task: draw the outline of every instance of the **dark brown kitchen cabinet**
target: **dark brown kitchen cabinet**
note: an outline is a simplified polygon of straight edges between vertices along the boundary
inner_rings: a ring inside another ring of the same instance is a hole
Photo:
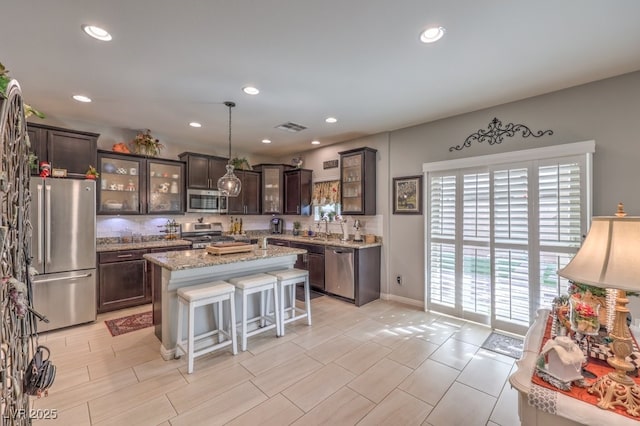
[[[307,253],[298,255],[298,259],[293,267],[309,271],[309,280],[311,288],[318,291],[324,292],[325,288],[325,274],[324,251],[325,250],[323,245],[302,243],[294,242],[290,242],[290,247],[303,249],[307,250]]]
[[[229,163],[227,158],[206,155],[189,152],[184,152],[179,155],[180,160],[186,162],[187,187],[197,189],[217,189],[217,180],[226,173],[226,165]]]
[[[262,205],[261,214],[283,214],[284,210],[284,202],[285,198],[284,187],[284,172],[293,169],[293,166],[282,164],[260,164],[253,166],[254,170],[261,172]]]
[[[312,170],[304,169],[296,169],[284,172],[284,179],[285,203],[284,214],[295,215],[311,215],[312,185]]]
[[[341,177],[341,200],[342,214],[349,215],[376,215],[376,160],[377,150],[367,147],[347,151],[339,152],[340,157]]]
[[[146,280],[147,268],[146,261],[143,257],[147,250],[125,250],[110,252],[98,253],[98,313],[106,312],[151,302],[151,292]]]
[[[47,161],[52,168],[67,169],[67,177],[84,179],[85,173],[90,165],[95,166],[97,162],[97,140],[100,134],[72,130],[32,123],[28,123],[27,128],[32,150],[37,157],[37,162]],[[33,169],[32,174],[39,174],[38,169]]]
[[[159,159],[130,154],[120,154],[109,151],[98,151],[98,169],[100,173],[99,184],[97,192],[97,214],[104,215],[176,214],[184,213],[185,209],[184,202],[184,163],[179,161]]]
[[[241,181],[241,189],[240,194],[236,197],[228,197],[228,214],[236,214],[255,215],[260,214],[261,203],[260,190],[261,175],[260,172],[241,170],[237,170],[233,172]]]

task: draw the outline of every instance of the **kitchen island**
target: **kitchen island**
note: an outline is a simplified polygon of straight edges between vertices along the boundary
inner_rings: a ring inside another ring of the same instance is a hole
[[[298,254],[304,254],[307,250],[301,249],[268,245],[266,249],[261,249],[255,244],[250,252],[221,255],[211,255],[204,249],[145,254],[144,258],[153,265],[151,269],[153,294],[153,318],[156,335],[161,341],[161,354],[164,360],[174,359],[177,330],[177,315],[178,309],[177,292],[179,288],[246,275],[294,267]],[[210,327],[213,320],[212,312],[203,309],[196,313],[196,334]]]

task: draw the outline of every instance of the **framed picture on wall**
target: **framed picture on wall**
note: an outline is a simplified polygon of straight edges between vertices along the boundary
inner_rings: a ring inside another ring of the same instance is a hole
[[[413,176],[393,178],[393,214],[422,214],[422,175],[417,176]]]

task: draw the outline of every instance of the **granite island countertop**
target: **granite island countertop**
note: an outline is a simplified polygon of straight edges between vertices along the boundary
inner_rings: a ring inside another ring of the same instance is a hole
[[[104,252],[124,250],[159,248],[167,247],[186,246],[190,246],[191,242],[187,240],[176,239],[172,240],[157,240],[129,243],[96,243],[96,253]]]
[[[261,249],[256,245],[252,245],[253,249],[247,252],[241,253],[218,255],[209,254],[205,249],[200,249],[168,252],[164,253],[145,254],[144,258],[150,262],[171,271],[175,271],[199,268],[236,263],[244,262],[261,259],[275,258],[280,257],[307,253],[305,249],[301,249],[269,245],[267,249]]]

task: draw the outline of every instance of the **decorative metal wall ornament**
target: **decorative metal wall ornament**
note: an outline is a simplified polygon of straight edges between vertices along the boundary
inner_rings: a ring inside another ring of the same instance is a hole
[[[553,131],[549,130],[533,132],[526,125],[510,123],[503,127],[502,126],[502,122],[495,117],[488,126],[488,130],[479,129],[477,132],[470,135],[466,138],[463,144],[450,147],[448,151],[452,152],[455,150],[459,151],[466,147],[469,147],[473,141],[482,142],[487,142],[491,145],[502,143],[504,137],[513,137],[516,133],[521,132],[522,137],[527,137],[531,136],[536,137],[541,137],[547,135],[553,135]]]

